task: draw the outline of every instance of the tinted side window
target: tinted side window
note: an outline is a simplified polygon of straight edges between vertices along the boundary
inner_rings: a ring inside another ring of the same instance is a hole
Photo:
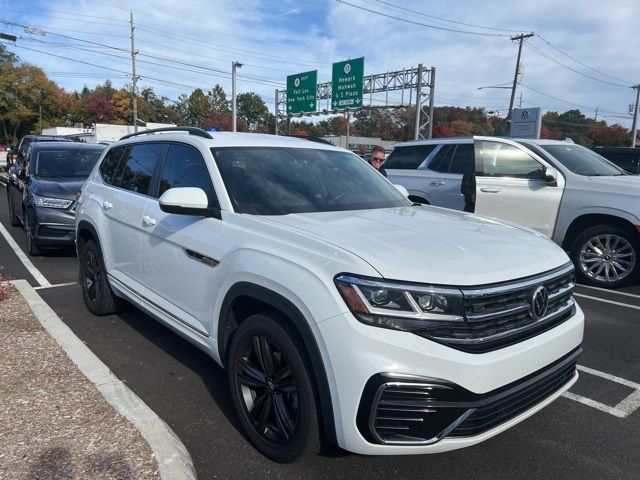
[[[122,147],[118,147],[110,150],[105,156],[100,165],[99,170],[103,180],[106,183],[115,186],[119,186],[120,181],[121,161],[123,152],[126,148]]]
[[[518,148],[508,144],[490,141],[481,141],[481,156],[476,163],[476,176],[500,176],[531,179],[540,179],[544,178],[543,171],[543,167],[540,163],[523,151]]]
[[[443,145],[441,149],[437,152],[435,156],[431,161],[428,168],[432,170],[437,172],[448,173],[452,155],[455,150],[456,145]]]
[[[449,173],[456,174],[463,174],[468,169],[472,167],[474,163],[474,144],[458,144],[450,164]]]
[[[218,207],[218,202],[212,184],[210,176],[203,158],[198,150],[190,146],[171,144],[168,149],[166,159],[164,163],[160,181],[159,193],[160,197],[166,190],[176,187],[198,187],[206,192],[210,207]]]
[[[124,159],[125,163],[122,176],[121,187],[122,188],[146,195],[148,194],[152,176],[163,150],[163,144],[157,143],[145,143],[134,145],[125,152]]]
[[[399,147],[395,148],[386,161],[384,165],[385,169],[416,169],[435,148],[438,144],[432,144],[428,145],[415,145]]]

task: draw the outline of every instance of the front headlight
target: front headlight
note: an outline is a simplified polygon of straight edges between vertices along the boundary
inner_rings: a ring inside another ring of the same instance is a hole
[[[414,284],[357,277],[349,274],[342,274],[335,277],[335,283],[350,310],[358,320],[369,325],[406,331],[426,330],[442,327],[444,322],[464,322],[463,294],[459,289],[447,287]]]
[[[73,202],[72,200],[61,199],[34,195],[33,196],[35,206],[61,209],[65,209],[69,207]]]

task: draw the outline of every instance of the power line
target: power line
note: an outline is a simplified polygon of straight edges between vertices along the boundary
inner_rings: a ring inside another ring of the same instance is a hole
[[[103,66],[75,59],[47,52],[43,52],[43,51],[26,47],[17,44],[14,46],[24,49],[36,52],[43,54],[52,56],[84,64],[117,72],[118,73],[122,73],[126,75],[130,76],[129,72],[119,70],[108,67]]]
[[[569,101],[556,97],[535,89],[522,83],[520,85],[528,89],[537,93],[545,96],[565,103],[594,111],[598,110],[598,111],[602,112],[615,114],[619,114],[621,112],[614,112],[600,109],[597,107],[593,107],[584,105]]]
[[[561,62],[531,45],[527,43],[524,45],[542,56],[556,64],[587,78],[603,83],[615,86],[629,88],[632,86],[618,83],[615,83],[600,79],[584,73],[569,66]]]
[[[547,44],[570,59],[590,70],[615,80],[625,83],[629,83],[630,84],[634,82],[628,82],[619,78],[610,75],[606,73],[593,68],[577,59],[573,57],[538,34],[536,35],[539,39]]]
[[[339,3],[347,5],[358,9],[389,18],[420,26],[457,33],[467,34],[471,35],[493,37],[509,37],[509,34],[486,33],[480,32],[475,32],[466,30],[454,29],[415,21],[404,18],[398,17],[374,10],[342,0],[335,0]]]
[[[512,32],[520,32],[523,30],[516,30],[496,28],[483,26],[472,24],[451,20],[445,18],[432,15],[398,6],[392,3],[380,0],[376,0],[377,2],[385,5],[390,6],[396,9],[410,13],[416,14],[422,16],[439,20],[450,23],[476,28],[491,30],[495,31]]]

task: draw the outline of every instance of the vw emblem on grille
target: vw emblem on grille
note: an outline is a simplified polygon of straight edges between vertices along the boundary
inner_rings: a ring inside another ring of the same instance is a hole
[[[538,320],[544,317],[547,311],[548,305],[548,290],[543,286],[539,286],[532,293],[530,302],[531,306],[531,315],[533,319]]]

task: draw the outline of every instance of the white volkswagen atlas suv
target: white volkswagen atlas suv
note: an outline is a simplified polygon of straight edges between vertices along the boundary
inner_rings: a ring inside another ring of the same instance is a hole
[[[373,168],[349,151],[308,140],[259,134],[211,133],[188,127],[134,133],[109,146],[82,189],[75,212],[82,291],[87,308],[96,315],[112,314],[127,300],[206,352],[228,372],[230,395],[244,431],[259,451],[277,462],[295,461],[318,451],[321,437],[351,452],[386,455],[436,453],[473,445],[508,429],[553,401],[577,380],[576,360],[581,351],[584,317],[573,297],[574,271],[567,255],[548,238],[525,228],[451,210],[413,204]]]

